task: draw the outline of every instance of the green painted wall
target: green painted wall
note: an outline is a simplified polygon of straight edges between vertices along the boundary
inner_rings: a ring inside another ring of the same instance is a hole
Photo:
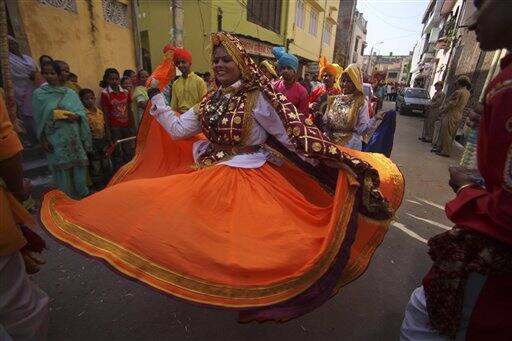
[[[160,62],[163,56],[162,49],[164,45],[170,41],[171,18],[170,1],[158,0],[139,0],[139,32],[148,31],[149,41],[149,50],[151,57],[151,64],[154,69]]]

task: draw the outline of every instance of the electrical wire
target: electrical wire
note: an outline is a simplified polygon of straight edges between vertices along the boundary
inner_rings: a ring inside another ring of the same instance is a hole
[[[378,12],[379,11],[374,10],[366,4],[364,3],[361,4],[365,4],[366,8],[370,10],[372,12],[384,23],[396,29],[409,32],[415,32],[419,34],[420,32],[418,31],[405,28],[401,27],[395,25],[390,23],[383,18]]]
[[[423,17],[423,14],[416,16],[410,16],[402,17],[390,15],[386,13],[383,12],[382,13],[385,17],[393,19],[397,19],[401,20],[412,19],[417,20]],[[363,1],[360,3],[363,3],[368,6],[372,8],[374,10],[378,12],[381,12],[381,11],[372,5],[370,4],[373,2],[367,1]]]

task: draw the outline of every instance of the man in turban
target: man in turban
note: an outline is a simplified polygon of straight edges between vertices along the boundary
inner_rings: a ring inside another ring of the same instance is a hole
[[[172,85],[172,91],[170,107],[174,110],[183,113],[201,101],[203,97],[207,92],[207,86],[203,79],[191,71],[192,57],[191,53],[187,50],[183,48],[174,48],[174,63],[182,74]]]
[[[297,108],[297,110],[307,115],[309,106],[307,90],[297,81],[297,72],[299,63],[297,57],[285,51],[284,47],[274,47],[272,51],[278,62],[278,70],[281,76],[279,80],[274,83],[274,88],[281,93],[285,95],[290,102]]]
[[[341,93],[339,84],[339,80],[343,71],[343,68],[337,64],[329,64],[325,56],[322,56],[319,61],[320,71],[320,78],[323,84],[314,89],[311,93],[309,99],[309,105],[310,113],[314,115],[320,108],[322,103],[325,103],[328,96],[331,95],[337,95]]]

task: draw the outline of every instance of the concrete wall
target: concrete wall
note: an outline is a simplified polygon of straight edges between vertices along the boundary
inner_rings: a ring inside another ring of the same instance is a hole
[[[102,1],[77,1],[77,13],[48,5],[44,5],[35,0],[18,1],[19,14],[22,21],[33,58],[38,59],[40,55],[46,54],[69,63],[71,71],[78,75],[80,86],[97,90],[99,81],[102,77],[105,67],[115,67],[121,72],[126,68],[135,69],[136,64],[134,44],[131,23],[126,27],[106,22],[103,15]],[[128,18],[131,18],[130,5],[129,10]],[[128,6],[130,1],[124,1]]]

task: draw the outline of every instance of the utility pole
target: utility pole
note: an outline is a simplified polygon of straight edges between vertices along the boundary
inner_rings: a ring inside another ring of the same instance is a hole
[[[136,0],[131,0],[132,26],[132,31],[134,39],[135,51],[136,65],[136,69],[139,70],[143,68],[142,55],[141,39],[140,34],[138,22],[138,5]]]
[[[181,48],[183,47],[183,25],[184,19],[183,21],[184,16],[183,9],[183,0],[171,0],[172,19],[173,18],[171,39],[174,46]]]
[[[385,43],[382,41],[372,45],[369,57],[368,62],[366,69],[366,71],[367,75],[371,75],[369,73],[370,69],[370,65],[372,61],[373,55],[373,51],[375,46]]]
[[[2,69],[3,83],[7,108],[10,119],[16,131],[17,131],[16,116],[16,104],[11,74],[11,70],[9,62],[8,36],[7,13],[5,0],[0,0],[0,68]]]
[[[217,10],[217,31],[219,32],[223,31],[222,30],[223,12],[221,7],[218,7]]]

